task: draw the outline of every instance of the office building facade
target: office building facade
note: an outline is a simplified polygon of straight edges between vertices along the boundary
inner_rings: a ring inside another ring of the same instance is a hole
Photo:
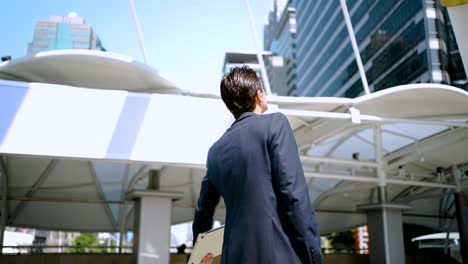
[[[51,16],[48,21],[37,21],[34,31],[33,41],[28,44],[27,55],[32,56],[42,51],[66,49],[79,49],[98,50],[105,51],[99,38],[90,25],[86,24],[84,18],[76,15],[76,13],[71,13],[67,16]]]
[[[264,28],[264,49],[273,55],[267,57],[265,61],[267,73],[270,81],[270,85],[273,93],[280,95],[297,95],[296,66],[296,16],[295,1],[274,0],[273,7],[268,16],[268,22]]]
[[[403,84],[425,82],[449,84],[466,89],[466,78],[450,24],[448,15],[438,1],[412,0],[378,0],[374,1],[358,0],[347,0],[347,4],[371,92]],[[363,94],[363,88],[339,1],[320,0],[316,1],[297,0],[297,76],[298,96],[324,96],[355,97]]]
[[[263,86],[265,87],[264,80],[266,78],[262,75],[261,66],[258,60],[257,53],[249,52],[226,52],[222,68],[222,75],[229,73],[232,67],[240,67],[245,65],[251,68],[256,72],[258,76],[262,81]],[[265,62],[272,54],[268,52],[263,52],[262,55]],[[270,83],[271,86],[271,80]]]

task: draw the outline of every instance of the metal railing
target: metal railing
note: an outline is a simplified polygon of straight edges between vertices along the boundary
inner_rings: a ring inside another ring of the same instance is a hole
[[[97,253],[95,254],[108,253],[116,254],[123,253],[132,253],[132,246],[110,246],[104,245],[92,246],[70,245],[34,245],[26,246],[28,245],[10,246],[6,245],[1,248],[0,252],[3,252],[3,254],[14,254],[21,255],[25,254],[60,253],[68,253],[72,254],[77,253]],[[16,252],[4,252],[4,249],[9,249],[16,250]]]
[[[57,253],[72,254],[78,254],[82,253],[87,254],[127,254],[133,252],[133,246],[108,246],[104,245],[94,246],[68,245],[43,245],[45,246],[29,245],[9,246],[5,245],[7,246],[0,247],[0,253],[7,254],[23,255],[38,254],[53,254]],[[177,247],[170,247],[170,253],[177,253]],[[184,253],[190,254],[192,251],[192,247],[186,248]],[[18,252],[3,252],[3,248],[4,249],[12,249]],[[83,250],[83,252],[79,252],[78,250]]]

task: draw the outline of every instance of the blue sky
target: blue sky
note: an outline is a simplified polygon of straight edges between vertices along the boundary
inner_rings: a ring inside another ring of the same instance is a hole
[[[255,46],[250,29],[248,17],[244,0],[134,0],[136,11],[138,15],[148,55],[148,64],[179,85],[184,89],[214,92],[218,90],[224,53],[228,51],[255,51]],[[3,13],[0,17],[2,40],[0,48],[0,55],[12,55],[13,59],[25,56],[28,42],[32,40],[35,21],[48,19],[50,15],[65,15],[73,11],[84,17],[87,23],[93,26],[108,51],[127,55],[138,61],[143,61],[129,6],[129,0],[17,0],[13,1],[3,1],[2,6]],[[251,0],[251,6],[261,47],[263,42],[263,26],[272,0]]]

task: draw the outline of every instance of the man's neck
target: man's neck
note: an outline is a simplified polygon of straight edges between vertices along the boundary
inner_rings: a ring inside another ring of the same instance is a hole
[[[261,115],[263,113],[261,108],[257,105],[256,105],[255,109],[252,111],[258,115]]]

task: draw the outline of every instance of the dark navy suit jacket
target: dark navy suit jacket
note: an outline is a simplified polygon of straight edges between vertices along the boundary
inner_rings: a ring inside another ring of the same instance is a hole
[[[193,225],[194,242],[199,233],[207,231],[212,228],[214,211],[222,195],[226,206],[226,218],[222,259],[222,263],[252,263],[256,264],[267,263],[321,263],[320,237],[316,221],[293,133],[286,117],[281,113],[258,115],[252,112],[246,112],[241,115],[217,142],[209,150],[207,164],[207,173],[202,182],[199,199],[196,207]]]

